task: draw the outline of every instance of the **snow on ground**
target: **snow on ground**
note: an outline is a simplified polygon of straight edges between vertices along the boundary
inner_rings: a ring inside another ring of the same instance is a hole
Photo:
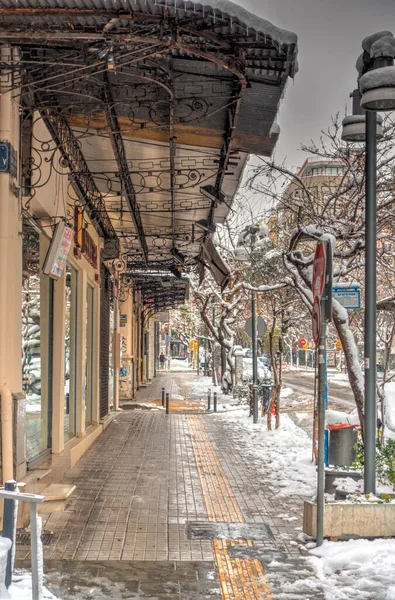
[[[393,574],[395,570],[395,539],[387,540],[379,539],[371,541],[360,539],[343,542],[325,542],[321,547],[311,550],[311,555],[308,559],[314,568],[317,576],[321,581],[325,591],[326,600],[395,600],[395,582]]]
[[[281,390],[281,398],[286,398],[293,394],[294,393],[292,388],[288,387],[283,387]]]
[[[296,494],[310,497],[315,491],[316,483],[316,469],[311,459],[312,453],[312,443],[308,435],[291,420],[287,414],[281,414],[281,429],[268,431],[266,419],[259,419],[258,424],[253,424],[252,419],[248,417],[248,409],[243,407],[221,416],[223,420],[225,428],[231,428],[236,439],[240,439],[244,452],[246,450],[257,459],[256,465],[261,464],[265,471],[265,476],[280,488],[279,495]]]
[[[17,570],[13,575],[13,581],[8,590],[8,595],[0,595],[0,599],[4,599],[8,598],[12,600],[31,600],[32,596],[32,584],[31,573],[29,572]],[[56,600],[56,597],[50,591],[43,587],[42,600]]]

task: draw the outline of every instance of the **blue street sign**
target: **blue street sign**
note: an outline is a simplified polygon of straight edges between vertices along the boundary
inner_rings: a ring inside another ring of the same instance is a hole
[[[332,292],[333,299],[337,300],[343,307],[347,310],[359,309],[361,304],[360,299],[360,286],[358,285],[341,286],[333,285]]]

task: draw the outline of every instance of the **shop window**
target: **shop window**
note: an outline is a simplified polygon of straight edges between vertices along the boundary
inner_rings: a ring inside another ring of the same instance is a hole
[[[115,374],[113,356],[114,331],[115,322],[113,301],[111,302],[110,311],[110,332],[109,355],[109,406],[112,408],[114,404],[114,378]]]
[[[85,405],[85,425],[86,427],[92,424],[93,389],[93,357],[94,347],[93,342],[94,292],[94,288],[88,284],[87,289],[85,322],[86,326],[85,364],[85,373],[83,391],[83,401]]]
[[[49,244],[48,239],[26,223],[23,227],[22,304],[22,370],[23,388],[26,395],[26,451],[28,464],[49,451],[51,444],[52,398],[52,357],[53,327],[53,280],[42,273],[41,269]]]
[[[77,295],[78,275],[77,270],[73,268],[69,263],[66,267],[66,283],[65,287],[66,301],[65,328],[65,368],[64,409],[64,426],[65,442],[76,435],[76,346],[77,337],[76,333],[77,323]]]

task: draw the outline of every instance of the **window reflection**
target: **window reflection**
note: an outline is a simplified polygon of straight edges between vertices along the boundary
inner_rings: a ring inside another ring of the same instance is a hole
[[[83,400],[85,403],[85,425],[88,426],[92,424],[92,392],[93,370],[93,320],[94,298],[94,288],[88,284],[87,288],[86,311],[85,317],[86,327],[85,365],[85,374],[83,392]]]
[[[67,264],[66,269],[66,283],[65,288],[66,300],[65,323],[65,385],[64,392],[65,396],[64,415],[64,429],[65,441],[72,438],[76,435],[76,336],[77,314],[77,285],[78,275],[76,270],[71,265]]]
[[[40,455],[50,446],[51,432],[52,381],[52,338],[53,316],[53,281],[47,276],[42,274],[41,269],[49,244],[47,238],[28,225],[23,225],[22,303],[22,370],[23,388],[26,395],[26,420],[27,460],[31,461]]]

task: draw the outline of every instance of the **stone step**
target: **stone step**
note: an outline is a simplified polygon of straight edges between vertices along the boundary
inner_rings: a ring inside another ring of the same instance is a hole
[[[39,505],[39,514],[48,514],[52,512],[60,512],[65,510],[66,501],[76,489],[76,485],[61,484],[51,483],[39,493],[44,496],[45,500],[43,504]]]

